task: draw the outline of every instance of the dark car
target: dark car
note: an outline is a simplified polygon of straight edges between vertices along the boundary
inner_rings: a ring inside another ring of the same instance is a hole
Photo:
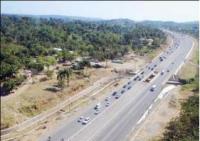
[[[124,90],[122,90],[121,93],[122,94],[126,91]]]
[[[112,96],[114,96],[118,93],[116,91],[112,93]]]
[[[128,89],[128,90],[132,88],[130,85],[127,89]]]

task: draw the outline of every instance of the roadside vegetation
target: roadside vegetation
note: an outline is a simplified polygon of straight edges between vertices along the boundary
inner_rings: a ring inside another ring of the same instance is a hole
[[[62,63],[66,61],[72,61],[79,57],[89,57],[100,61],[104,61],[108,59],[112,59],[123,56],[131,50],[135,51],[142,55],[146,54],[159,47],[165,40],[165,34],[160,30],[140,25],[130,20],[125,19],[102,21],[82,21],[78,20],[68,21],[57,18],[39,18],[22,16],[12,15],[1,15],[1,51],[0,55],[1,67],[0,77],[1,83],[1,95],[7,95],[14,89],[21,84],[26,76],[18,76],[19,71],[26,70],[30,70],[36,74],[41,72],[58,63]],[[47,70],[47,75],[51,78],[51,73]]]

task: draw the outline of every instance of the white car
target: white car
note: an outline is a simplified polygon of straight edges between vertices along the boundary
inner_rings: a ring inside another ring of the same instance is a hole
[[[89,122],[90,118],[88,117],[86,117],[82,122],[82,124],[87,124]]]
[[[155,90],[156,86],[157,85],[153,85],[150,90],[153,91]]]
[[[95,109],[96,109],[96,110],[101,108],[101,103],[97,103],[99,104],[95,104],[97,105],[93,108]]]

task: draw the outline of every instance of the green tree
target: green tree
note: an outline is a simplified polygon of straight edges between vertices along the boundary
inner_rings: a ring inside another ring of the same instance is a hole
[[[72,71],[71,68],[66,68],[68,69],[59,70],[58,74],[57,75],[57,80],[62,81],[64,81],[65,78],[67,78],[67,86],[69,86],[70,75],[71,76],[72,75]]]

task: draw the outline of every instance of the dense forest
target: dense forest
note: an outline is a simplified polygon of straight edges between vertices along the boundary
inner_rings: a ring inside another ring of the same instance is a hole
[[[122,56],[131,50],[139,50],[145,47],[149,50],[152,50],[158,47],[165,39],[165,35],[162,31],[155,28],[148,27],[138,24],[133,21],[127,19],[105,20],[96,20],[92,21],[87,19],[83,20],[64,20],[63,18],[39,17],[12,15],[1,15],[1,55],[0,53],[1,67],[0,78],[2,87],[9,91],[16,85],[19,85],[25,78],[21,76],[19,77],[16,75],[19,70],[23,68],[28,69],[35,69],[38,71],[42,71],[45,67],[54,64],[61,58],[65,60],[72,60],[78,56],[88,56],[100,60],[111,59]],[[56,51],[55,48],[61,48],[61,52]],[[150,45],[147,39],[151,39],[152,43]],[[73,54],[69,53],[73,51]]]

